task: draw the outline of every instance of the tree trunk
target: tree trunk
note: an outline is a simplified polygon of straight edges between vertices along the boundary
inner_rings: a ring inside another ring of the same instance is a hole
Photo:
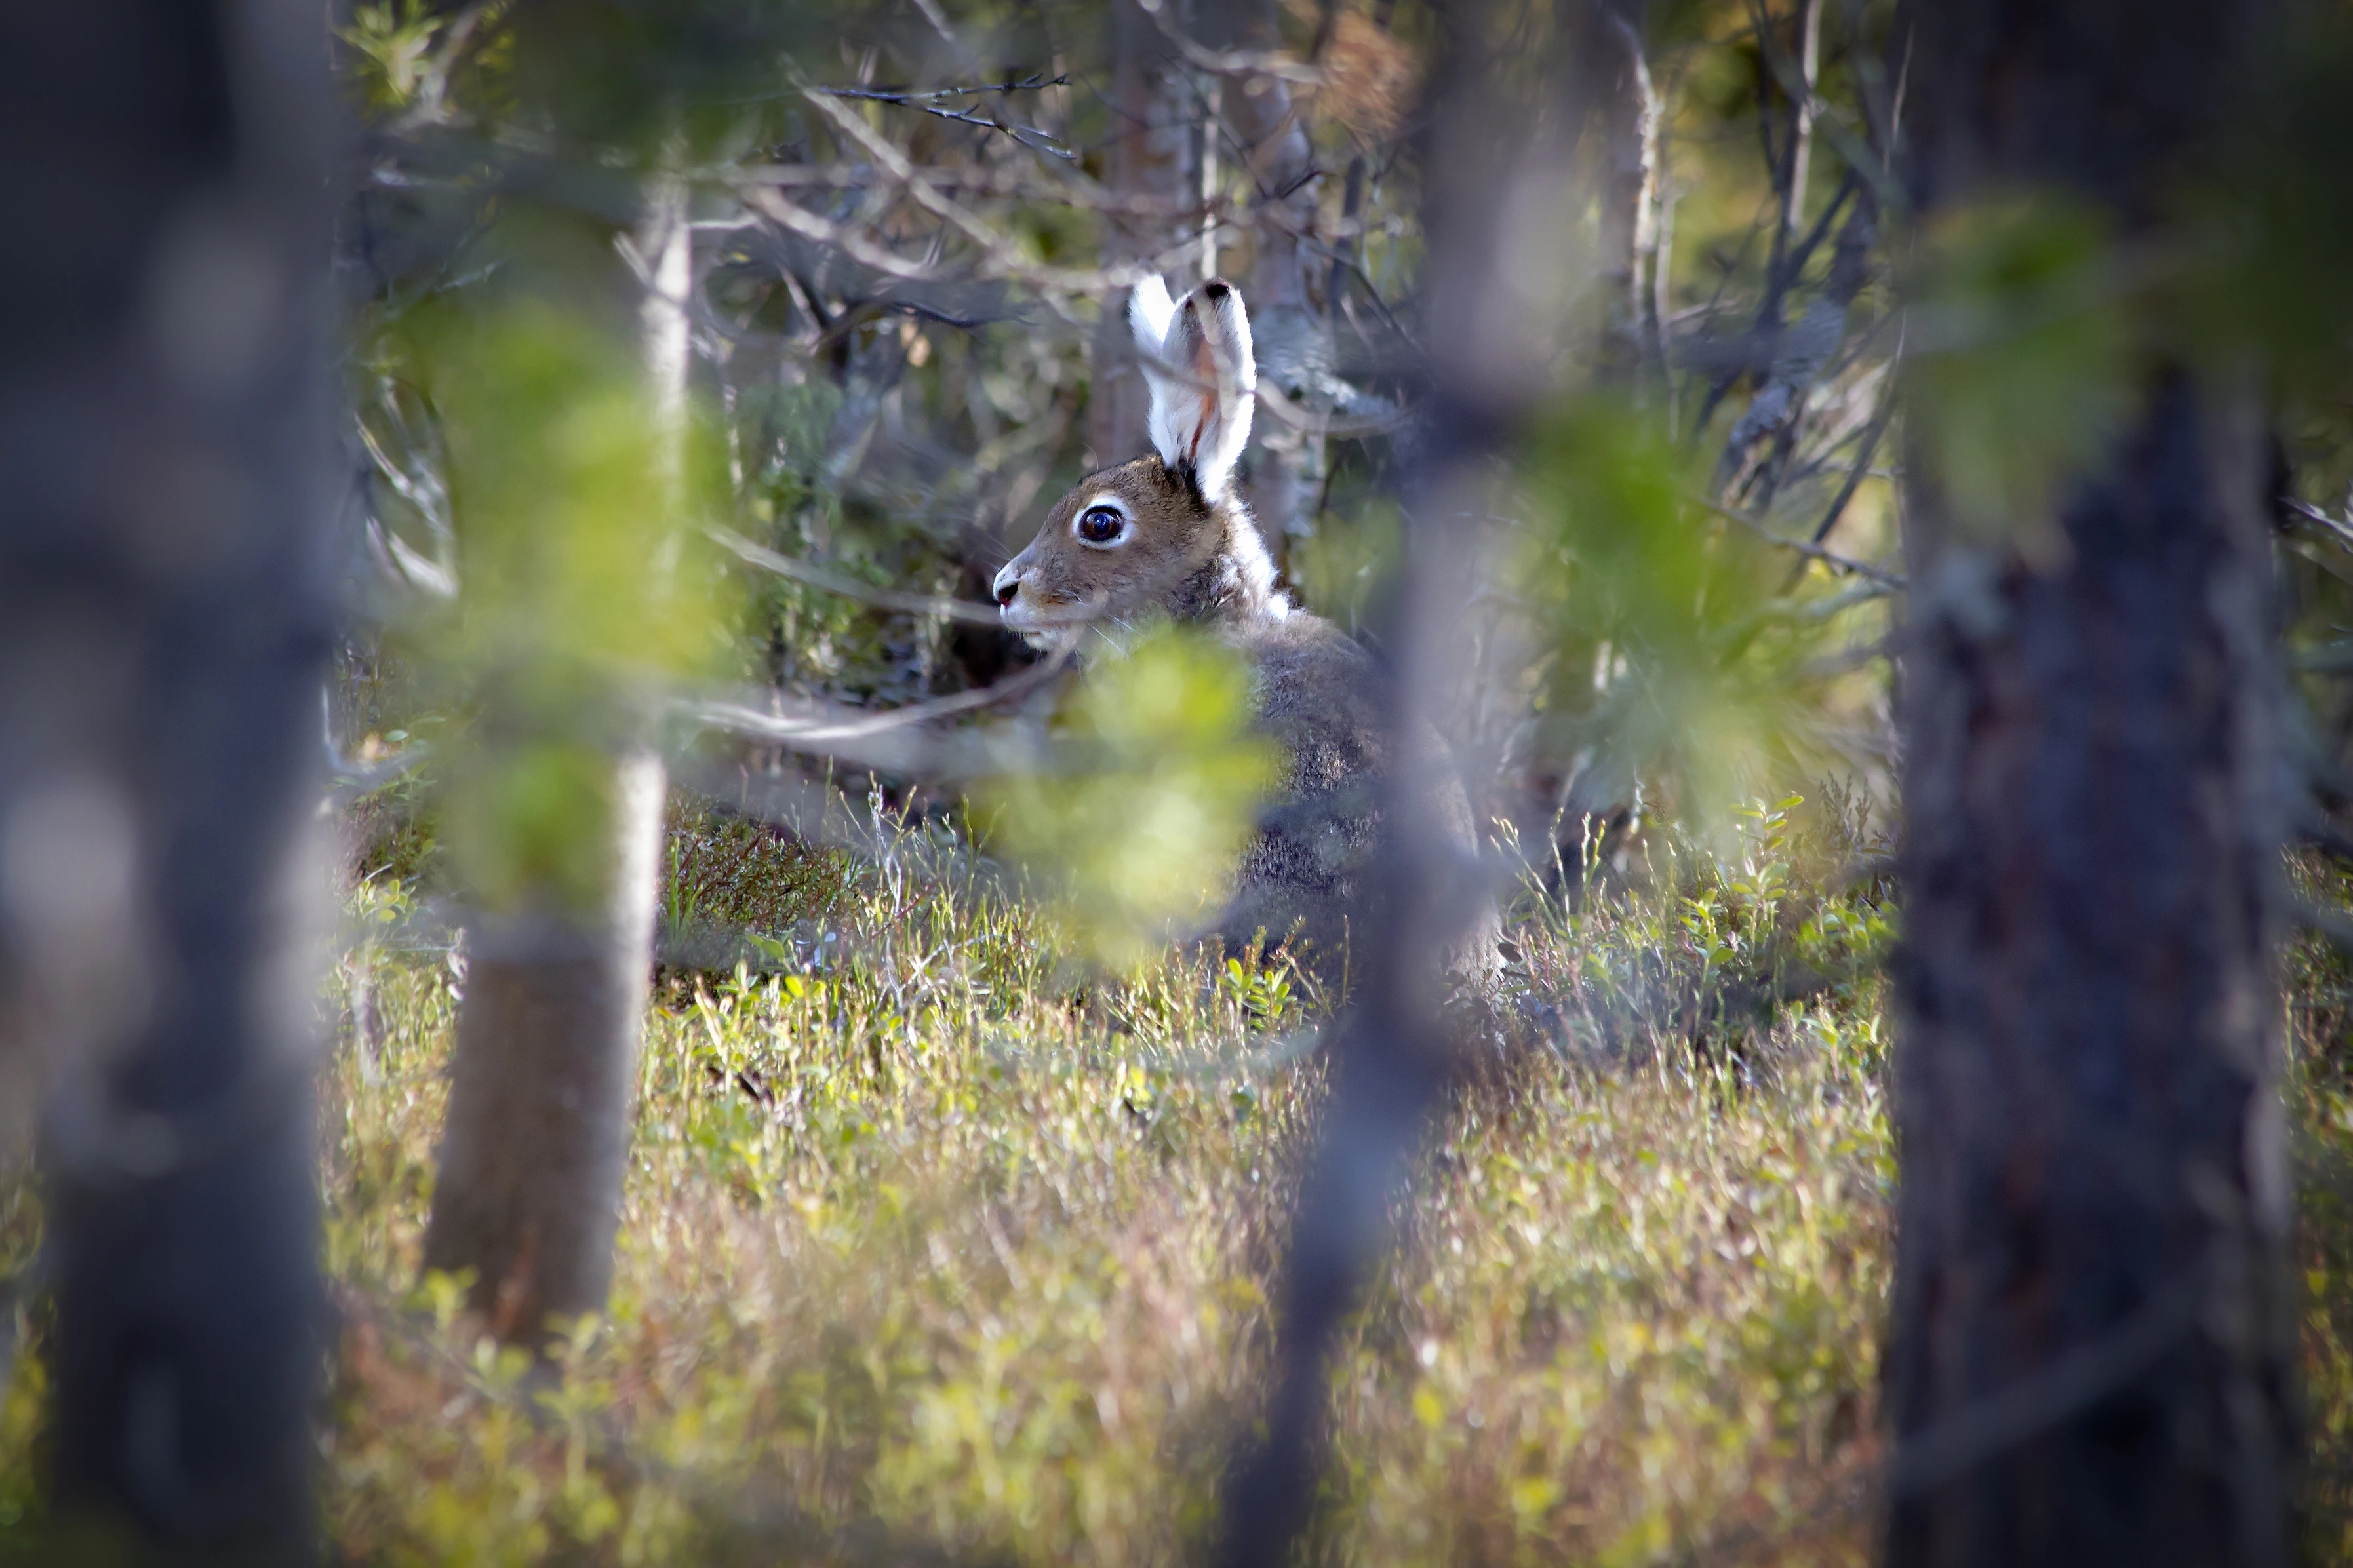
[[[606,1300],[629,1138],[632,1093],[649,983],[664,779],[659,759],[639,753],[613,763],[606,901],[600,910],[566,914],[545,910],[478,918],[468,929],[468,962],[448,1116],[424,1259],[427,1268],[475,1271],[471,1302],[501,1337],[536,1342],[553,1318],[599,1310]]]
[[[1892,1564],[2283,1563],[2287,1560],[2293,1328],[2284,1261],[2287,1211],[2267,908],[2277,857],[2259,433],[2242,396],[2177,364],[2148,374],[2134,425],[2055,507],[2056,550],[1972,542],[1917,449],[1907,498],[1912,597],[1904,679],[1907,894],[1897,1070],[1902,1219],[1887,1394],[1898,1440],[1886,1555]],[[2037,181],[2105,206],[2128,235],[2154,226],[2162,173],[2222,101],[2245,11],[2218,6],[2050,7],[1983,0],[1917,9],[1915,190],[1925,211]]]
[[[1640,386],[1643,371],[1662,359],[1653,276],[1658,256],[1662,107],[1649,68],[1641,30],[1641,6],[1633,0],[1580,0],[1565,10],[1575,68],[1567,73],[1567,115],[1572,126],[1594,132],[1588,153],[1596,207],[1596,273],[1609,286],[1602,295],[1596,357],[1605,377]]]
[[[1106,266],[1133,261],[1168,269],[1181,268],[1187,225],[1176,216],[1197,199],[1188,149],[1192,115],[1178,61],[1154,21],[1132,0],[1113,0],[1113,135],[1104,182],[1113,192],[1153,204],[1155,212],[1115,214],[1109,225],[1103,256]],[[1148,397],[1126,317],[1126,300],[1106,300],[1095,342],[1087,429],[1096,465],[1110,467],[1145,451]],[[1180,296],[1192,280],[1179,277],[1171,285]]]
[[[1228,82],[1220,99],[1224,126],[1237,146],[1240,173],[1250,181],[1252,260],[1247,290],[1261,387],[1295,401],[1332,367],[1324,316],[1310,295],[1308,240],[1314,235],[1320,196],[1313,148],[1287,83],[1268,76]],[[1323,440],[1262,412],[1254,423],[1244,496],[1279,566],[1285,563],[1291,540],[1312,531],[1314,505],[1324,475]],[[1206,41],[1221,49],[1271,50],[1281,42],[1272,0],[1219,0],[1203,17]]]
[[[321,779],[320,701],[332,632],[322,343],[328,229],[319,156],[330,114],[318,12],[93,0],[82,5],[9,7],[0,26],[0,201],[29,224],[0,255],[0,461],[9,497],[0,536],[0,1057],[50,1089],[41,1148],[55,1295],[54,1496],[62,1520],[92,1514],[132,1528],[154,1557],[291,1563],[314,1555],[309,1418],[324,1338],[311,1121],[313,916],[328,879],[313,830]]]
[[[1420,804],[1438,797],[1449,747],[1406,744],[1383,786],[1385,831],[1370,876],[1377,889],[1354,950],[1363,962],[1333,1053],[1333,1088],[1297,1200],[1277,1296],[1276,1365],[1261,1435],[1237,1451],[1226,1479],[1215,1561],[1226,1568],[1274,1568],[1295,1561],[1316,1503],[1328,1437],[1328,1363],[1334,1338],[1388,1245],[1390,1209],[1436,1100],[1462,1058],[1440,1005],[1440,954],[1462,951],[1491,895],[1481,871]],[[1482,535],[1473,521],[1488,513],[1495,454],[1517,441],[1537,400],[1551,390],[1562,308],[1573,291],[1504,265],[1513,215],[1558,193],[1573,142],[1557,118],[1495,89],[1496,5],[1477,0],[1441,12],[1418,141],[1425,245],[1419,429],[1406,484],[1406,559],[1379,638],[1395,663],[1384,692],[1390,734],[1444,738],[1452,727],[1449,694],[1460,691]]]
[[[518,909],[479,917],[468,929],[468,964],[448,1115],[424,1258],[427,1268],[474,1273],[470,1300],[501,1337],[539,1342],[554,1320],[601,1310],[607,1299],[630,1133],[631,1100],[648,999],[661,850],[665,773],[658,755],[638,749],[614,756],[603,783],[605,816],[597,839],[580,852],[598,858],[596,906],[568,910],[552,889]],[[643,286],[639,321],[656,418],[660,425],[659,490],[672,523],[682,512],[692,274],[687,193],[683,182],[665,173],[649,182],[645,221],[626,245]]]

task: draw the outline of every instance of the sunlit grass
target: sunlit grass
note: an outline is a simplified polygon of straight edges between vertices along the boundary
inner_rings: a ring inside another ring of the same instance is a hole
[[[901,875],[776,844],[775,874],[810,890],[790,973],[666,976],[651,1018],[612,1310],[574,1342],[559,1393],[479,1342],[452,1289],[414,1281],[461,960],[385,951],[374,981],[378,1084],[339,1054],[326,1090],[330,1265],[347,1310],[328,1510],[340,1549],[359,1559],[499,1562],[566,1547],[600,1561],[875,1560],[916,1549],[1030,1563],[1174,1562],[1203,1538],[1228,1448],[1268,1383],[1271,1299],[1286,1198],[1322,1093],[1322,1062],[1302,1049],[1309,989],[1286,973],[1167,954],[1117,979],[1089,979],[1029,908],[976,881]],[[1335,1451],[1317,1553],[1332,1561],[1645,1559],[1673,1546],[1783,1540],[1799,1561],[1862,1553],[1861,1515],[1839,1484],[1869,1463],[1888,1177],[1875,978],[1852,974],[1802,1004],[1726,1003],[1730,968],[1765,986],[1771,966],[1874,919],[1865,900],[1791,893],[1787,864],[1760,858],[1672,899],[1588,900],[1583,914],[1530,912],[1519,933],[1532,1045],[1445,1111],[1398,1258],[1341,1351]],[[683,879],[742,878],[742,828],[693,817],[673,826]],[[1777,816],[1751,837],[1760,854],[1787,840]]]
[[[1286,1204],[1323,1096],[1313,994],[1287,974],[1167,953],[1118,978],[1090,978],[1032,908],[913,845],[894,872],[689,810],[673,814],[677,900],[769,928],[787,973],[664,973],[651,1015],[611,1310],[569,1333],[550,1373],[482,1338],[454,1282],[416,1278],[463,958],[417,939],[410,890],[380,879],[352,899],[367,949],[369,1051],[356,1048],[346,963],[326,999],[342,1034],[321,1097],[327,1264],[342,1316],[325,1463],[325,1521],[343,1560],[375,1563],[1176,1563],[1198,1552],[1229,1448],[1271,1382],[1271,1304]],[[1513,974],[1530,1041],[1441,1111],[1390,1263],[1335,1355],[1334,1447],[1310,1555],[1314,1563],[1864,1563],[1873,1546],[1873,1477],[1883,1452],[1874,1387],[1890,1264],[1892,1152],[1883,1091],[1885,888],[1841,859],[1836,837],[1760,811],[1726,862],[1668,857],[1653,889],[1521,901]],[[2306,1370],[2321,1512],[2338,1518],[2353,1401],[2341,1208],[2353,1124],[2336,1058],[2348,968],[2333,951],[2304,942],[2288,966],[2306,1159]],[[36,1518],[42,1328],[38,1313],[0,1417],[0,1528]],[[23,1183],[7,1198],[12,1259],[38,1231]],[[798,906],[741,901],[765,887],[797,889]]]

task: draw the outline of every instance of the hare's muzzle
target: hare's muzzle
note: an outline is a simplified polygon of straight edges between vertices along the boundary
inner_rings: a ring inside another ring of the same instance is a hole
[[[997,593],[997,610],[1004,610],[1009,615],[1017,598],[1021,598],[1021,564],[1029,556],[1029,551],[1022,551],[998,571],[995,588]]]

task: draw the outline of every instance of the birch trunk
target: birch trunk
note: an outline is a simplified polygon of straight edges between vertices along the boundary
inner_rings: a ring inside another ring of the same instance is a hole
[[[1252,262],[1245,294],[1252,317],[1261,385],[1295,402],[1330,365],[1331,354],[1309,282],[1311,260],[1306,242],[1314,237],[1320,193],[1312,145],[1288,84],[1269,76],[1228,82],[1219,99],[1225,130],[1235,146],[1239,172],[1249,181]],[[1314,506],[1324,478],[1324,441],[1261,411],[1255,422],[1243,492],[1278,567],[1286,563],[1290,541],[1312,531]],[[1205,16],[1205,31],[1214,47],[1271,51],[1280,42],[1272,0],[1225,0]]]
[[[638,748],[613,756],[603,785],[605,817],[586,853],[600,858],[594,907],[569,910],[552,899],[474,921],[468,931],[468,961],[449,1103],[424,1260],[428,1269],[473,1271],[470,1303],[501,1336],[536,1343],[554,1321],[602,1309],[608,1291],[652,960],[665,792],[665,769],[653,752]],[[651,179],[641,228],[623,243],[643,286],[639,320],[652,403],[660,428],[658,484],[671,527],[682,512],[692,275],[686,186],[667,173]]]

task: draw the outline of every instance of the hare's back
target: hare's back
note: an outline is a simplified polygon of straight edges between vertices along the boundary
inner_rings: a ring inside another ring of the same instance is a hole
[[[1328,790],[1359,779],[1376,779],[1386,773],[1393,748],[1386,731],[1388,709],[1377,667],[1365,651],[1325,620],[1296,612],[1250,637],[1244,647],[1253,665],[1258,718],[1262,729],[1283,743],[1289,754],[1289,783],[1293,793]]]

